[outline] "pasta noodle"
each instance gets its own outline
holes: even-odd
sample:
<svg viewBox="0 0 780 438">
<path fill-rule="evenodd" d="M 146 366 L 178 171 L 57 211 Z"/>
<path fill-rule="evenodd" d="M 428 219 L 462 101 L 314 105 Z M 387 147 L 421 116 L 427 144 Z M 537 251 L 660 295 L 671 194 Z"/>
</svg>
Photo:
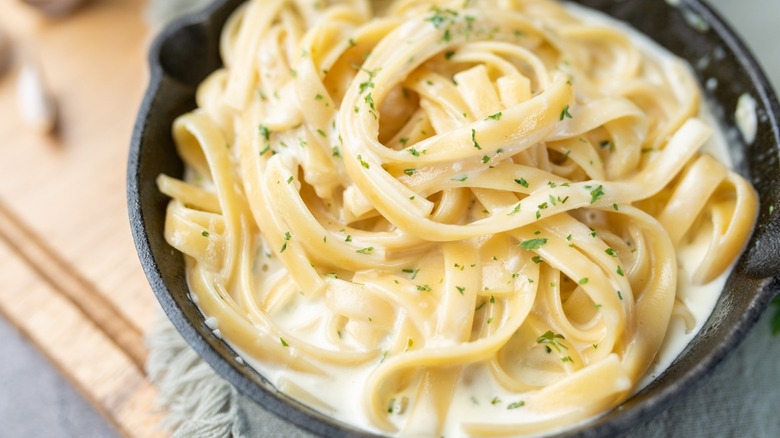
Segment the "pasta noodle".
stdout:
<svg viewBox="0 0 780 438">
<path fill-rule="evenodd" d="M 221 50 L 225 66 L 211 74 L 197 90 L 197 109 L 176 119 L 172 133 L 187 170 L 182 180 L 160 175 L 158 189 L 171 197 L 165 227 L 166 241 L 184 254 L 191 295 L 206 316 L 215 318 L 221 335 L 287 393 L 343 421 L 386 434 L 429 436 L 492 436 L 534 434 L 568 426 L 608 410 L 630 396 L 653 365 L 673 317 L 693 328 L 695 319 L 677 293 L 678 287 L 709 283 L 728 270 L 750 236 L 758 203 L 750 184 L 702 149 L 715 130 L 700 114 L 699 86 L 683 62 L 643 43 L 625 29 L 589 13 L 546 0 L 400 0 L 387 4 L 364 1 L 254 0 L 237 9 L 222 31 Z"/>
</svg>

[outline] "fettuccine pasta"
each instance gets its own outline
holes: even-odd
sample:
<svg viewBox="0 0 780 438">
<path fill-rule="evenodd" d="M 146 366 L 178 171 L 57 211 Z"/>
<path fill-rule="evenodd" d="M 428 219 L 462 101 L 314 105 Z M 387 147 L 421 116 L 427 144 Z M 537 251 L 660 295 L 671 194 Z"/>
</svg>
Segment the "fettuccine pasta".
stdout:
<svg viewBox="0 0 780 438">
<path fill-rule="evenodd" d="M 611 409 L 631 395 L 652 366 L 674 317 L 694 326 L 696 322 L 676 291 L 689 285 L 709 283 L 727 271 L 750 236 L 757 209 L 757 197 L 748 182 L 702 149 L 716 128 L 700 117 L 700 91 L 687 66 L 673 56 L 649 49 L 624 29 L 548 0 L 398 0 L 376 14 L 367 0 L 253 0 L 240 7 L 227 22 L 220 41 L 224 67 L 211 74 L 197 90 L 198 109 L 177 118 L 172 133 L 187 170 L 183 179 L 160 175 L 159 190 L 171 197 L 165 227 L 166 241 L 184 254 L 191 295 L 215 330 L 282 390 L 318 410 L 364 429 L 406 436 L 495 436 L 534 434 L 562 428 Z"/>
</svg>

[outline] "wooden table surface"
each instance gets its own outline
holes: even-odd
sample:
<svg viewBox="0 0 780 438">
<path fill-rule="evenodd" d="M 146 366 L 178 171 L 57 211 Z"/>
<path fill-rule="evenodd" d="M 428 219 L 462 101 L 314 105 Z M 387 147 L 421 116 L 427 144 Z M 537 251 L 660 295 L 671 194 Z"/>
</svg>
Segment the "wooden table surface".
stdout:
<svg viewBox="0 0 780 438">
<path fill-rule="evenodd" d="M 131 130 L 148 78 L 146 58 L 150 32 L 141 15 L 145 2 L 138 0 L 95 1 L 66 19 L 49 21 L 16 0 L 0 0 L 0 27 L 10 34 L 17 50 L 13 67 L 0 78 L 0 262 L 0 313 L 25 334 L 122 435 L 137 437 L 161 436 L 153 406 L 155 391 L 145 378 L 143 367 L 146 355 L 143 336 L 155 319 L 157 304 L 140 267 L 130 234 L 125 195 L 125 169 Z M 16 87 L 18 70 L 23 59 L 38 62 L 58 103 L 59 125 L 54 135 L 43 135 L 28 127 L 18 113 Z"/>
</svg>

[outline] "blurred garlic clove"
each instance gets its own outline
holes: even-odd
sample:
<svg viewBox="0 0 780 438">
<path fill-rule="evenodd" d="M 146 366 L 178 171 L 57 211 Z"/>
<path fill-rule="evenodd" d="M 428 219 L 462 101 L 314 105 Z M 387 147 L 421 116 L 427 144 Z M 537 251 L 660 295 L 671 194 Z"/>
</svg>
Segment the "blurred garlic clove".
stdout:
<svg viewBox="0 0 780 438">
<path fill-rule="evenodd" d="M 39 69 L 34 63 L 28 61 L 21 67 L 18 78 L 17 87 L 17 97 L 21 116 L 31 127 L 42 133 L 49 133 L 53 131 L 56 125 L 57 115 L 56 104 L 51 94 L 47 88 Z"/>
<path fill-rule="evenodd" d="M 12 52 L 12 44 L 10 39 L 6 33 L 0 27 L 0 77 L 7 71 L 9 67 L 11 62 Z"/>
</svg>

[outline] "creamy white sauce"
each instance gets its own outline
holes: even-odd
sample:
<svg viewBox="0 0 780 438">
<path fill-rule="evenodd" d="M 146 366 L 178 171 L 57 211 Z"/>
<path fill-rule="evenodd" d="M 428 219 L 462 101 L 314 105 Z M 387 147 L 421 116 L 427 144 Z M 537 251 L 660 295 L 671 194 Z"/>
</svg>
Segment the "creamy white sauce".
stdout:
<svg viewBox="0 0 780 438">
<path fill-rule="evenodd" d="M 752 144 L 755 140 L 757 132 L 757 118 L 756 111 L 757 105 L 755 100 L 749 93 L 744 93 L 739 97 L 735 113 L 735 117 L 738 128 L 746 144 Z"/>
<path fill-rule="evenodd" d="M 375 360 L 360 367 L 344 370 L 325 364 L 317 364 L 334 378 L 326 378 L 292 371 L 257 361 L 234 347 L 237 363 L 252 366 L 278 388 L 289 387 L 289 382 L 307 391 L 316 401 L 313 405 L 337 407 L 337 411 L 325 408 L 319 409 L 336 419 L 369 431 L 380 432 L 370 423 L 364 411 L 363 384 L 376 366 Z M 522 401 L 522 397 L 509 392 L 499 385 L 484 366 L 467 366 L 453 398 L 449 412 L 450 418 L 442 435 L 448 438 L 466 436 L 460 428 L 461 423 L 489 421 L 496 424 L 543 420 L 538 412 L 521 409 L 508 409 L 510 404 Z M 697 260 L 705 247 L 697 246 L 677 256 L 681 266 L 678 283 L 678 296 L 695 318 L 695 326 L 689 332 L 681 318 L 673 317 L 661 349 L 644 379 L 640 381 L 637 391 L 659 376 L 685 348 L 710 316 L 727 277 L 728 272 L 705 286 L 691 285 L 691 260 Z M 605 23 L 619 28 L 631 35 L 633 40 L 648 55 L 668 65 L 673 63 L 667 52 L 652 41 L 623 23 L 577 5 L 568 5 L 578 16 L 590 22 Z M 731 165 L 724 135 L 709 109 L 703 103 L 700 117 L 716 128 L 713 137 L 702 149 L 726 165 Z M 311 306 L 307 309 L 298 309 L 280 322 L 281 327 L 299 326 L 306 318 L 317 319 L 317 307 Z M 749 129 L 751 113 L 755 124 L 755 105 L 746 99 L 742 107 L 745 116 L 738 116 Z M 404 398 L 413 399 L 413 389 L 406 393 L 397 395 L 395 404 L 391 407 L 396 414 L 404 410 Z M 275 260 L 259 257 L 264 270 L 275 271 Z M 216 329 L 219 324 L 210 316 L 206 321 L 209 328 Z M 743 135 L 755 132 L 740 126 Z M 389 420 L 405 418 L 401 415 L 390 415 Z M 298 305 L 307 300 L 291 300 Z M 306 335 L 318 332 L 312 328 Z M 424 423 L 416 426 L 424 429 Z M 315 336 L 323 336 L 321 331 Z"/>
</svg>

